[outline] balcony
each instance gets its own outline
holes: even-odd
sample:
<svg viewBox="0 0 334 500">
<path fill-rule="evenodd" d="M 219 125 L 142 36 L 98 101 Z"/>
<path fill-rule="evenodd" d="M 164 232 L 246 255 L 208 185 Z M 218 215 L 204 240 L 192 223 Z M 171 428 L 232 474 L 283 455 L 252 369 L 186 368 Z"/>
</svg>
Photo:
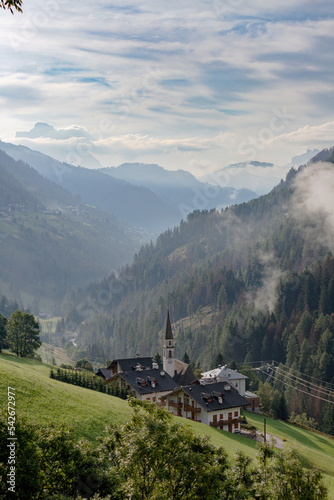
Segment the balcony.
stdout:
<svg viewBox="0 0 334 500">
<path fill-rule="evenodd" d="M 225 420 L 219 420 L 216 422 L 210 422 L 210 424 L 208 425 L 215 427 L 219 427 L 236 423 L 242 423 L 243 421 L 243 419 L 238 417 L 238 418 L 229 419 Z"/>
<path fill-rule="evenodd" d="M 189 412 L 199 413 L 201 412 L 201 408 L 196 408 L 188 404 L 184 404 L 184 411 Z"/>
<path fill-rule="evenodd" d="M 168 405 L 174 408 L 181 409 L 182 409 L 183 405 L 183 403 L 181 402 L 176 402 L 171 400 L 171 401 L 168 402 Z"/>
</svg>

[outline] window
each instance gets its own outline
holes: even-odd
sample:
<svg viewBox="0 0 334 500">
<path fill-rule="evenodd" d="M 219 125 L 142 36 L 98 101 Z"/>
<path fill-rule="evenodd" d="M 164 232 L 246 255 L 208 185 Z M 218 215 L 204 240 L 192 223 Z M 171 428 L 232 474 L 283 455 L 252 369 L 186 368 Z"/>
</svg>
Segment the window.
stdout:
<svg viewBox="0 0 334 500">
<path fill-rule="evenodd" d="M 221 419 L 219 420 L 223 420 L 223 416 L 224 418 L 223 414 L 220 414 L 219 418 Z"/>
<path fill-rule="evenodd" d="M 213 422 L 217 422 L 217 414 L 216 414 L 214 415 L 213 416 Z"/>
<path fill-rule="evenodd" d="M 238 411 L 235 411 L 234 413 L 234 417 L 238 417 L 239 415 Z"/>
<path fill-rule="evenodd" d="M 169 358 L 173 357 L 172 356 L 172 352 L 170 350 L 169 352 Z"/>
<path fill-rule="evenodd" d="M 156 397 L 153 397 L 152 400 L 154 402 L 156 402 Z"/>
</svg>

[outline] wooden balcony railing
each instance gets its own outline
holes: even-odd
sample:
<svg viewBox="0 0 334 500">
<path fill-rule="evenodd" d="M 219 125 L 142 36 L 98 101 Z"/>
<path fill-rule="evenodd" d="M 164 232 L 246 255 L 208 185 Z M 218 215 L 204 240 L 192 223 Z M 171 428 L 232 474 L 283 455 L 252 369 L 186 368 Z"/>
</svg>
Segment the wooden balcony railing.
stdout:
<svg viewBox="0 0 334 500">
<path fill-rule="evenodd" d="M 188 404 L 184 404 L 184 411 L 189 412 L 199 413 L 201 412 L 201 408 L 196 408 Z"/>
<path fill-rule="evenodd" d="M 174 408 L 181 409 L 182 409 L 183 405 L 182 402 L 175 402 L 171 400 L 168 404 L 170 404 L 168 405 Z"/>
<path fill-rule="evenodd" d="M 225 420 L 219 420 L 216 422 L 210 422 L 210 426 L 219 427 L 226 425 L 234 424 L 235 423 L 239 423 L 243 422 L 243 419 L 238 417 L 238 418 L 229 419 Z"/>
</svg>

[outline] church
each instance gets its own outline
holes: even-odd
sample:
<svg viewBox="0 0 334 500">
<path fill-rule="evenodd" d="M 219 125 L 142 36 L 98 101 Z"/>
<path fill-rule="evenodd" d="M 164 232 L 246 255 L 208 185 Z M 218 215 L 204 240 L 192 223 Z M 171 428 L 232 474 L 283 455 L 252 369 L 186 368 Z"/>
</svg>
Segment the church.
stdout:
<svg viewBox="0 0 334 500">
<path fill-rule="evenodd" d="M 249 405 L 248 401 L 241 395 L 230 381 L 226 380 L 206 385 L 203 380 L 197 380 L 190 366 L 174 357 L 175 341 L 172 330 L 169 312 L 168 308 L 163 348 L 163 366 L 161 370 L 151 357 L 140 357 L 120 359 L 114 359 L 106 369 L 101 368 L 96 374 L 104 378 L 108 385 L 125 390 L 128 394 L 145 401 L 157 404 L 166 408 L 175 415 L 216 427 L 231 432 L 239 432 L 240 416 L 241 407 Z"/>
</svg>

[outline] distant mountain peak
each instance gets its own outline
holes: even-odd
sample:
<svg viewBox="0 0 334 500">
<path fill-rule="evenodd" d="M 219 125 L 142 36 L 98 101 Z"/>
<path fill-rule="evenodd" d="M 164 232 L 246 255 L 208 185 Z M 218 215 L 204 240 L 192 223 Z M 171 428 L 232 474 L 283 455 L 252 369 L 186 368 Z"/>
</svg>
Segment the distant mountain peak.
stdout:
<svg viewBox="0 0 334 500">
<path fill-rule="evenodd" d="M 314 150 L 308 149 L 307 152 L 300 155 L 298 155 L 292 158 L 291 161 L 292 166 L 296 166 L 298 167 L 301 165 L 305 164 L 313 158 L 319 153 L 319 150 L 315 149 Z"/>
</svg>

